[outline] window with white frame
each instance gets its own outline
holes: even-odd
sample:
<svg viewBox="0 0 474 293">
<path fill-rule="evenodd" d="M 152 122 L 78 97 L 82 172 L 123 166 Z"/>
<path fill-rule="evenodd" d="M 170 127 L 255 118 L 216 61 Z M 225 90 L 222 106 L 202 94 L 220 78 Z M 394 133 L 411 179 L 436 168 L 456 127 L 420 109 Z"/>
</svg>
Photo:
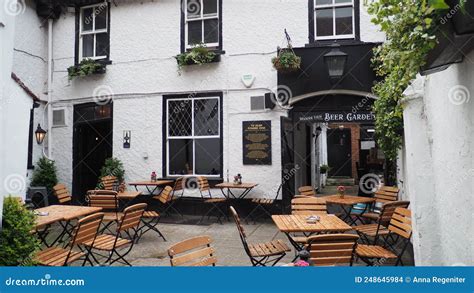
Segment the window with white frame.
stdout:
<svg viewBox="0 0 474 293">
<path fill-rule="evenodd" d="M 107 58 L 109 54 L 108 18 L 108 2 L 104 2 L 99 4 L 81 7 L 80 9 L 79 34 L 79 62 L 83 59 L 87 58 L 96 59 L 94 60 Z"/>
<path fill-rule="evenodd" d="M 315 0 L 315 18 L 315 39 L 318 40 L 343 39 L 355 38 L 355 9 L 354 0 Z"/>
<path fill-rule="evenodd" d="M 210 177 L 221 177 L 222 165 L 221 131 L 220 122 L 220 97 L 190 97 L 188 98 L 166 99 L 167 139 L 167 176 L 200 175 Z"/>
<path fill-rule="evenodd" d="M 182 0 L 185 7 L 184 11 L 185 15 L 185 36 L 186 48 L 190 48 L 195 45 L 203 43 L 208 47 L 219 47 L 219 30 L 220 32 L 219 23 L 219 0 Z"/>
</svg>

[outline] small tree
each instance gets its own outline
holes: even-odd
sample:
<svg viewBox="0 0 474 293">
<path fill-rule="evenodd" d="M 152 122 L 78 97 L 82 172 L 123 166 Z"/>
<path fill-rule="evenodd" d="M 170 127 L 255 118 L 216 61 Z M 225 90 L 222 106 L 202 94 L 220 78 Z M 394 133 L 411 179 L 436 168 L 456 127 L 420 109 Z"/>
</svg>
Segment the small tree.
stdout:
<svg viewBox="0 0 474 293">
<path fill-rule="evenodd" d="M 35 169 L 30 185 L 36 187 L 43 186 L 47 188 L 48 192 L 51 192 L 54 186 L 58 183 L 57 174 L 57 170 L 55 164 L 55 162 L 45 157 L 39 158 L 39 160 Z"/>
<path fill-rule="evenodd" d="M 40 242 L 31 232 L 35 227 L 35 215 L 24 207 L 18 198 L 16 198 L 9 196 L 4 199 L 2 229 L 0 232 L 0 266 L 30 266 L 35 264 L 34 260 L 34 256 L 40 247 Z"/>
<path fill-rule="evenodd" d="M 99 180 L 97 187 L 100 189 L 103 188 L 101 180 L 102 177 L 109 176 L 113 176 L 117 177 L 117 180 L 120 185 L 124 180 L 125 175 L 125 171 L 123 165 L 123 164 L 119 159 L 115 158 L 109 158 L 107 159 L 106 159 L 103 167 L 101 168 L 101 172 Z"/>
</svg>

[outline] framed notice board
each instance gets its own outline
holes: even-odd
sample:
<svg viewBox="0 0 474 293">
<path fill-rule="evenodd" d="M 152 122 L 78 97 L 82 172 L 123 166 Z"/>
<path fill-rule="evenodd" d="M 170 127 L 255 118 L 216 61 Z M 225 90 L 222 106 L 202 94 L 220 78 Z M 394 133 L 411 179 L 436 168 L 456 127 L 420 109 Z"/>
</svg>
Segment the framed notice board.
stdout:
<svg viewBox="0 0 474 293">
<path fill-rule="evenodd" d="M 272 165 L 272 150 L 271 127 L 271 121 L 243 121 L 243 165 Z"/>
</svg>

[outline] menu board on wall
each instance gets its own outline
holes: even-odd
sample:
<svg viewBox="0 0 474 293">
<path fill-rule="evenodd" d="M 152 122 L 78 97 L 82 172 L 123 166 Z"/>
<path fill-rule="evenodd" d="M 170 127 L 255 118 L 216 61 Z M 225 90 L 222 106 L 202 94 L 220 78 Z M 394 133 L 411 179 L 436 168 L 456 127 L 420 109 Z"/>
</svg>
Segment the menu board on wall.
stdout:
<svg viewBox="0 0 474 293">
<path fill-rule="evenodd" d="M 271 132 L 271 121 L 243 121 L 243 165 L 272 165 Z"/>
</svg>

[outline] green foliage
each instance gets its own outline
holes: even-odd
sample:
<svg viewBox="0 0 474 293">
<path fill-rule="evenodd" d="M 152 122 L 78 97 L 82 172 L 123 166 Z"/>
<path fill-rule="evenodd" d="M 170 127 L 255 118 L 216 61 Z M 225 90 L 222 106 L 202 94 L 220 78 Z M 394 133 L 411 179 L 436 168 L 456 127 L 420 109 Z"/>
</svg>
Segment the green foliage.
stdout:
<svg viewBox="0 0 474 293">
<path fill-rule="evenodd" d="M 326 174 L 330 169 L 331 168 L 327 165 L 321 165 L 320 168 L 320 173 L 322 174 Z"/>
<path fill-rule="evenodd" d="M 380 26 L 387 38 L 385 43 L 374 49 L 374 57 L 373 61 L 377 75 L 383 77 L 383 81 L 376 84 L 373 89 L 378 98 L 374 105 L 374 110 L 376 117 L 376 128 L 378 144 L 384 152 L 387 158 L 393 160 L 397 158 L 397 152 L 400 148 L 402 143 L 403 123 L 403 109 L 400 101 L 403 97 L 403 93 L 415 78 L 421 67 L 425 64 L 426 56 L 437 44 L 435 33 L 436 26 L 440 19 L 439 9 L 446 7 L 444 1 L 429 0 L 372 0 L 367 11 L 375 17 L 371 21 Z"/>
<path fill-rule="evenodd" d="M 34 256 L 40 247 L 40 242 L 31 232 L 35 227 L 35 215 L 24 207 L 18 198 L 10 197 L 4 197 L 3 210 L 3 218 L 2 229 L 0 232 L 0 266 L 30 266 L 35 264 L 34 260 Z"/>
<path fill-rule="evenodd" d="M 102 189 L 103 187 L 101 180 L 102 177 L 109 176 L 113 176 L 117 177 L 118 182 L 121 183 L 124 181 L 125 174 L 125 170 L 124 169 L 123 164 L 119 159 L 115 158 L 110 158 L 106 159 L 103 167 L 101 168 L 101 172 L 98 184 L 97 183 L 97 188 Z"/>
<path fill-rule="evenodd" d="M 103 65 L 92 59 L 88 58 L 83 60 L 76 66 L 75 65 L 71 66 L 67 69 L 68 73 L 68 77 L 70 81 L 71 80 L 76 77 L 82 77 L 90 75 L 102 70 L 103 69 Z"/>
<path fill-rule="evenodd" d="M 285 72 L 287 73 L 296 71 L 300 69 L 301 63 L 301 57 L 297 56 L 291 48 L 286 48 L 288 49 L 282 49 L 279 53 L 277 57 L 272 58 L 272 61 L 274 68 L 280 72 Z"/>
<path fill-rule="evenodd" d="M 49 193 L 51 192 L 54 186 L 58 183 L 57 174 L 57 170 L 55 164 L 55 162 L 45 157 L 40 158 L 34 171 L 30 185 L 36 187 L 46 187 Z"/>
<path fill-rule="evenodd" d="M 199 44 L 194 46 L 191 50 L 175 56 L 176 61 L 177 60 L 179 72 L 185 66 L 195 64 L 201 65 L 203 64 L 210 63 L 215 60 L 216 54 L 208 49 L 204 44 Z"/>
</svg>

